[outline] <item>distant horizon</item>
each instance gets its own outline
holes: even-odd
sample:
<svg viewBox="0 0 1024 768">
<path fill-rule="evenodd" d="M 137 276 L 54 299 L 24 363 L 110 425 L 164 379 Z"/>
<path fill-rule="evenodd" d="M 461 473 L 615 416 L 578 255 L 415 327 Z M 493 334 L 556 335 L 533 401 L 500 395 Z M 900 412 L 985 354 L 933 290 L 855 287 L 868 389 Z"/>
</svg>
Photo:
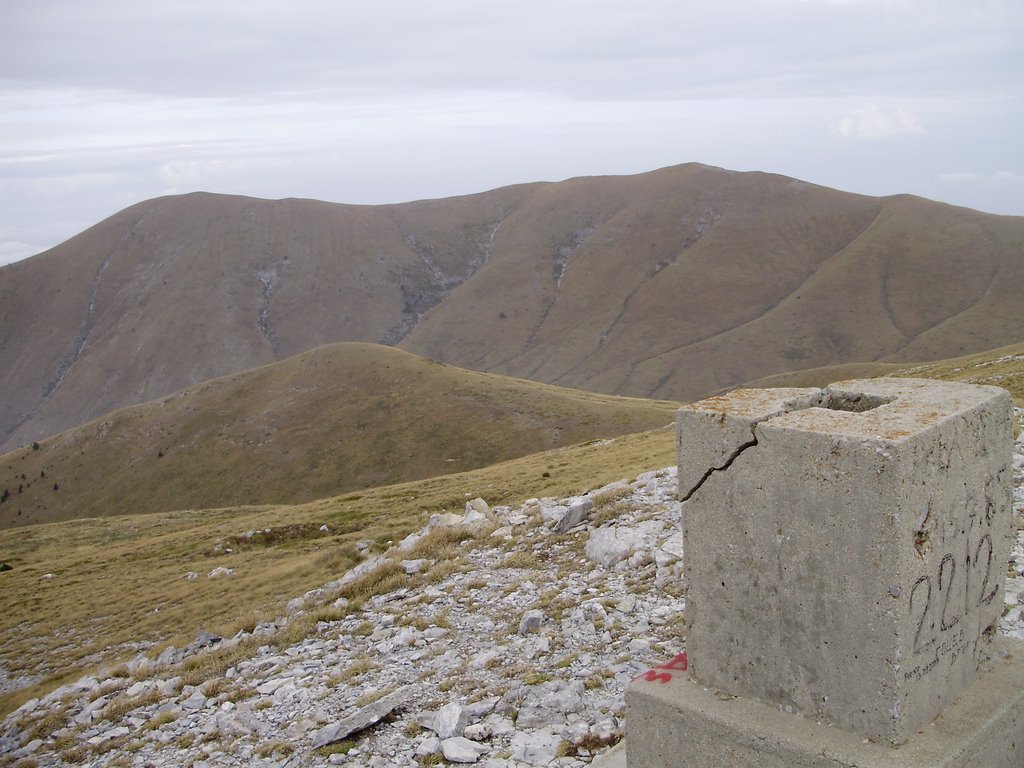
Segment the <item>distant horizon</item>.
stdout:
<svg viewBox="0 0 1024 768">
<path fill-rule="evenodd" d="M 994 0 L 640 0 L 626 5 L 609 0 L 434 1 L 430 5 L 393 0 L 362 6 L 322 1 L 200 4 L 187 0 L 142 6 L 118 0 L 52 0 L 46 3 L 7 3 L 0 16 L 0 264 L 43 252 L 131 204 L 160 196 L 201 190 L 271 199 L 296 197 L 348 204 L 390 204 L 471 194 L 514 184 L 603 175 L 631 175 L 692 161 L 733 170 L 775 173 L 843 191 L 874 196 L 906 194 L 999 215 L 1024 216 L 1024 3 Z"/>
<path fill-rule="evenodd" d="M 614 174 L 599 173 L 579 174 L 556 180 L 536 179 L 525 181 L 515 181 L 471 192 L 457 192 L 448 194 L 378 202 L 356 202 L 327 199 L 302 195 L 288 195 L 274 197 L 245 193 L 226 192 L 212 189 L 197 189 L 173 192 L 131 202 L 99 218 L 40 250 L 3 260 L 4 255 L 0 252 L 0 267 L 33 257 L 60 245 L 108 218 L 134 205 L 162 197 L 181 196 L 192 194 L 208 194 L 270 200 L 302 199 L 341 205 L 383 206 L 410 203 L 427 200 L 436 200 L 484 193 L 505 187 L 541 183 L 555 184 L 577 178 L 608 176 L 633 176 L 642 175 L 678 165 L 694 164 L 720 168 L 724 170 L 739 173 L 765 173 L 782 176 L 843 192 L 881 198 L 902 195 L 910 195 L 958 207 L 972 207 L 954 202 L 927 197 L 909 192 L 897 192 L 878 194 L 859 192 L 771 171 L 753 170 L 738 170 L 696 161 L 688 161 L 632 173 Z M 1018 214 L 997 212 L 974 208 L 978 212 L 1003 216 L 1024 216 L 1024 212 Z"/>
</svg>

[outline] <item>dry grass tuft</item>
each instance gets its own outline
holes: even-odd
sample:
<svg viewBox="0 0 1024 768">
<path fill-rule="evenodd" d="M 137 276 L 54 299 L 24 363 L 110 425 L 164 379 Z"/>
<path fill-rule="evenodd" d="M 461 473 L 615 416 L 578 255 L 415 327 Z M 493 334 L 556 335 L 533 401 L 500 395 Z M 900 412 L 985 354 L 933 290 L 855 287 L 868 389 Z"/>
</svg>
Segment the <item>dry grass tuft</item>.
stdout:
<svg viewBox="0 0 1024 768">
<path fill-rule="evenodd" d="M 470 529 L 459 526 L 440 526 L 432 529 L 405 555 L 405 559 L 422 559 L 445 560 L 454 558 L 459 553 L 464 542 L 474 539 L 474 534 Z"/>
<path fill-rule="evenodd" d="M 142 727 L 143 731 L 155 730 L 158 729 L 164 725 L 176 721 L 178 716 L 173 711 L 166 711 L 156 715 L 146 722 Z"/>
<path fill-rule="evenodd" d="M 531 551 L 523 550 L 519 550 L 508 554 L 502 561 L 499 567 L 503 569 L 536 569 L 541 565 L 535 553 Z"/>
<path fill-rule="evenodd" d="M 182 685 L 199 686 L 215 678 L 222 677 L 227 670 L 241 661 L 251 657 L 257 648 L 268 643 L 266 637 L 247 637 L 231 648 L 215 648 L 205 652 L 191 656 L 183 662 L 179 673 L 182 679 Z"/>
<path fill-rule="evenodd" d="M 390 558 L 383 561 L 371 571 L 355 581 L 341 588 L 338 593 L 349 600 L 350 604 L 357 605 L 371 597 L 389 592 L 399 588 L 408 581 L 408 577 L 404 572 L 399 561 Z"/>
<path fill-rule="evenodd" d="M 397 690 L 397 686 L 392 686 L 370 692 L 356 699 L 355 704 L 358 707 L 364 707 L 381 699 Z"/>
<path fill-rule="evenodd" d="M 294 745 L 286 741 L 278 740 L 279 741 L 268 742 L 261 745 L 255 750 L 254 754 L 258 757 L 265 759 L 275 757 L 287 757 L 293 753 L 295 749 Z"/>
<path fill-rule="evenodd" d="M 116 724 L 129 712 L 161 702 L 163 697 L 155 690 L 137 697 L 119 696 L 105 706 L 99 713 L 99 719 L 106 720 Z"/>
<path fill-rule="evenodd" d="M 67 721 L 68 710 L 65 705 L 48 712 L 41 718 L 31 723 L 25 722 L 19 723 L 19 727 L 27 732 L 30 741 L 37 739 L 45 739 L 49 737 L 56 731 L 62 728 L 66 725 Z"/>
<path fill-rule="evenodd" d="M 344 671 L 331 677 L 328 681 L 330 685 L 334 686 L 347 683 L 362 675 L 380 668 L 378 663 L 366 657 L 361 657 L 351 661 Z"/>
</svg>

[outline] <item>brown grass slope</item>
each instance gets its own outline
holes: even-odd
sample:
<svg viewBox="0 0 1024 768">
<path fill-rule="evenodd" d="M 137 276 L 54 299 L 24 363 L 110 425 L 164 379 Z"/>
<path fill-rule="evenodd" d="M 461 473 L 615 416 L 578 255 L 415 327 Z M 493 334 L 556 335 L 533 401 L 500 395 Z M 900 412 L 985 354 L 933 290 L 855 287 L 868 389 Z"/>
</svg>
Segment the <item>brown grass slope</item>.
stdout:
<svg viewBox="0 0 1024 768">
<path fill-rule="evenodd" d="M 750 382 L 745 387 L 820 387 L 843 379 L 885 376 L 932 378 L 944 380 L 998 386 L 1010 392 L 1017 407 L 1024 407 L 1024 342 L 978 354 L 910 366 L 890 363 L 853 364 L 798 371 L 768 377 Z"/>
<path fill-rule="evenodd" d="M 273 201 L 202 193 L 155 199 L 132 206 L 47 252 L 0 270 L 0 452 L 97 418 L 117 408 L 154 399 L 205 380 L 279 360 L 327 343 L 342 341 L 396 342 L 427 309 L 488 259 L 491 235 L 506 211 L 528 192 L 530 187 L 515 187 L 469 197 L 392 206 L 353 206 L 294 199 Z"/>
<path fill-rule="evenodd" d="M 482 495 L 491 505 L 520 503 L 529 497 L 568 495 L 674 462 L 674 431 L 661 429 L 547 451 L 480 469 L 291 506 L 197 510 L 88 519 L 0 530 L 0 560 L 14 567 L 0 574 L 0 664 L 13 678 L 43 676 L 37 685 L 0 697 L 0 717 L 38 693 L 95 668 L 134 657 L 141 643 L 171 643 L 181 647 L 192 641 L 199 627 L 227 635 L 262 620 L 283 615 L 287 601 L 340 576 L 359 559 L 354 545 L 361 540 L 374 539 L 371 556 L 426 523 L 430 513 L 463 511 L 466 500 Z M 247 530 L 278 529 L 305 535 L 275 537 L 254 546 L 238 546 L 236 538 Z M 209 579 L 205 576 L 218 565 L 235 569 L 234 577 Z M 188 571 L 201 573 L 201 579 L 185 580 Z"/>
<path fill-rule="evenodd" d="M 490 262 L 422 320 L 401 346 L 455 364 L 592 390 L 685 400 L 773 373 L 850 362 L 928 360 L 996 347 L 1024 339 L 1024 218 L 994 216 L 905 196 L 879 199 L 842 193 L 778 176 L 729 172 L 698 166 L 684 166 L 633 177 L 575 180 L 539 189 L 501 225 Z"/>
<path fill-rule="evenodd" d="M 494 375 L 464 371 L 387 347 L 357 343 L 331 344 L 283 361 L 201 384 L 156 401 L 119 410 L 93 422 L 0 457 L 0 528 L 77 518 L 156 512 L 176 509 L 298 503 L 350 491 L 467 470 L 564 445 L 645 430 L 672 422 L 675 404 L 583 393 Z"/>
<path fill-rule="evenodd" d="M 338 340 L 384 343 L 455 365 L 598 392 L 685 400 L 777 372 L 847 363 L 921 361 L 980 351 L 1024 340 L 1024 218 L 989 215 L 906 196 L 875 198 L 849 194 L 774 175 L 736 172 L 690 164 L 629 177 L 599 177 L 507 188 L 477 195 L 392 206 L 343 206 L 304 200 L 267 201 L 203 194 L 159 199 L 134 206 L 45 254 L 0 270 L 0 450 L 9 450 L 129 404 L 150 400 L 215 376 L 243 370 Z"/>
<path fill-rule="evenodd" d="M 659 429 L 542 452 L 470 471 L 333 497 L 295 506 L 273 506 L 182 511 L 78 520 L 0 530 L 0 560 L 14 567 L 0 574 L 0 665 L 14 677 L 41 675 L 39 683 L 0 697 L 0 715 L 62 681 L 73 680 L 84 670 L 132 657 L 142 642 L 188 644 L 200 627 L 228 635 L 259 620 L 281 615 L 288 600 L 339 576 L 358 559 L 354 546 L 359 539 L 374 539 L 373 554 L 425 523 L 431 512 L 462 510 L 466 499 L 481 495 L 491 504 L 517 504 L 531 497 L 564 496 L 676 462 L 673 429 Z M 979 355 L 902 369 L 903 375 L 995 383 L 1021 395 L 1024 391 L 1024 344 Z M 257 546 L 225 548 L 242 532 L 270 527 L 303 534 L 271 538 Z M 230 579 L 206 579 L 205 574 L 220 564 L 236 569 Z M 201 579 L 185 580 L 188 570 L 203 574 Z"/>
</svg>

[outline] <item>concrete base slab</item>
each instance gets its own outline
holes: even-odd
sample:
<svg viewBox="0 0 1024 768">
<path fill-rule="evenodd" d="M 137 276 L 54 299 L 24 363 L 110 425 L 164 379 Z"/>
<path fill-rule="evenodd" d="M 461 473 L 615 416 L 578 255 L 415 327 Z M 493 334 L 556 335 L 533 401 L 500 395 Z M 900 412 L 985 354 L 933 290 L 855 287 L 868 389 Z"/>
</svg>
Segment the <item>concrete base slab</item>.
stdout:
<svg viewBox="0 0 1024 768">
<path fill-rule="evenodd" d="M 627 768 L 627 758 L 625 742 L 620 742 L 605 753 L 598 755 L 591 763 L 592 768 Z"/>
<path fill-rule="evenodd" d="M 899 748 L 877 745 L 842 730 L 773 708 L 753 700 L 725 696 L 697 685 L 683 672 L 644 676 L 631 683 L 626 692 L 627 755 L 629 768 L 980 768 L 1021 768 L 1024 764 L 1024 642 L 1001 639 L 994 645 L 998 655 L 984 665 L 975 683 L 945 711 Z M 594 762 L 610 768 L 619 764 Z"/>
</svg>

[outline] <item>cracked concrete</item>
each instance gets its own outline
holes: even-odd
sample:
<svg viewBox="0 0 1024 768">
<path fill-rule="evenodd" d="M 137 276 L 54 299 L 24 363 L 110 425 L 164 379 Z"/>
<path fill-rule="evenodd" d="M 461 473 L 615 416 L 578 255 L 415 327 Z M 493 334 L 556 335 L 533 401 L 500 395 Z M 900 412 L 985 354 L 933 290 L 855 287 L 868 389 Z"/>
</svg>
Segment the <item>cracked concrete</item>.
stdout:
<svg viewBox="0 0 1024 768">
<path fill-rule="evenodd" d="M 738 390 L 724 396 L 711 398 L 681 407 L 677 417 L 677 454 L 679 470 L 679 497 L 681 501 L 689 500 L 715 473 L 727 470 L 744 452 L 758 444 L 756 428 L 761 422 L 788 412 L 822 406 L 826 400 L 825 391 L 815 388 L 781 388 L 768 390 Z"/>
<path fill-rule="evenodd" d="M 689 500 L 704 484 L 714 473 L 726 471 L 741 454 L 749 448 L 756 446 L 758 443 L 755 430 L 752 427 L 752 439 L 740 445 L 727 459 L 723 465 L 709 467 L 694 487 L 685 493 L 680 492 L 680 501 L 684 502 Z"/>
<path fill-rule="evenodd" d="M 763 703 L 769 709 L 795 712 L 881 744 L 901 745 L 974 684 L 1001 612 L 1001 564 L 1009 552 L 1011 401 L 999 388 L 912 379 L 878 379 L 841 382 L 823 389 L 741 390 L 684 407 L 678 414 L 678 472 L 689 588 L 687 607 L 689 678 L 697 685 Z"/>
<path fill-rule="evenodd" d="M 745 451 L 759 445 L 758 430 L 765 422 L 787 414 L 814 409 L 851 413 L 863 413 L 893 402 L 896 396 L 855 391 L 848 384 L 838 383 L 824 389 L 810 388 L 782 388 L 766 390 L 736 390 L 728 394 L 683 406 L 677 418 L 677 456 L 680 469 L 679 500 L 688 501 L 715 473 L 726 471 Z M 872 419 L 869 424 L 877 425 L 879 421 Z"/>
</svg>

